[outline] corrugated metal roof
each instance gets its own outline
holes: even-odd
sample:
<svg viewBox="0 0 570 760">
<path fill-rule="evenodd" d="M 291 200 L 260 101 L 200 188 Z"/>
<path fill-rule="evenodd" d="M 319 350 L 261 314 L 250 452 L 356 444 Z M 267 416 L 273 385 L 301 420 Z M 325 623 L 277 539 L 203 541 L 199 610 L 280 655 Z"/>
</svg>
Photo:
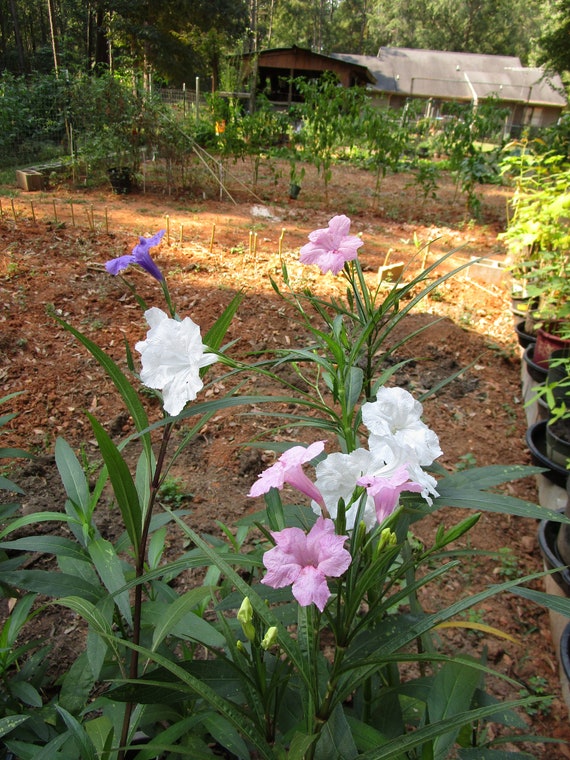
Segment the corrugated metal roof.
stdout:
<svg viewBox="0 0 570 760">
<path fill-rule="evenodd" d="M 371 87 L 379 92 L 471 101 L 474 93 L 479 99 L 495 94 L 502 100 L 560 107 L 566 106 L 562 82 L 558 76 L 552 78 L 553 87 L 545 78 L 543 69 L 523 67 L 518 57 L 400 48 L 381 47 L 377 57 L 347 54 L 332 54 L 331 57 L 367 67 L 377 82 Z"/>
</svg>

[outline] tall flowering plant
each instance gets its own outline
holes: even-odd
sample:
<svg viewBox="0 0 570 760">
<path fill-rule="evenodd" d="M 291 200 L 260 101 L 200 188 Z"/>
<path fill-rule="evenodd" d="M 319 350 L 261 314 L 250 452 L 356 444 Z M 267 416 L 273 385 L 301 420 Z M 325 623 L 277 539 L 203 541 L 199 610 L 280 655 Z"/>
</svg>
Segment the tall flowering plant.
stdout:
<svg viewBox="0 0 570 760">
<path fill-rule="evenodd" d="M 116 385 L 135 423 L 141 453 L 133 475 L 122 452 L 129 439 L 117 446 L 94 417 L 90 420 L 104 463 L 94 486 L 70 446 L 60 439 L 55 455 L 67 494 L 65 512 L 15 518 L 0 536 L 15 551 L 40 551 L 56 555 L 59 572 L 46 575 L 10 566 L 2 579 L 30 593 L 41 590 L 85 618 L 89 629 L 86 646 L 62 681 L 59 699 L 13 716 L 9 726 L 0 725 L 12 750 L 24 757 L 52 750 L 68 758 L 124 760 L 142 733 L 147 745 L 136 757 L 225 757 L 301 760 L 474 757 L 473 752 L 492 751 L 483 729 L 486 719 L 526 728 L 515 709 L 536 702 L 534 695 L 499 706 L 482 689 L 487 663 L 439 649 L 435 633 L 461 613 L 500 591 L 515 591 L 524 578 L 499 584 L 430 614 L 421 607 L 419 591 L 439 582 L 461 562 L 451 547 L 487 509 L 536 518 L 566 519 L 492 489 L 504 482 L 535 472 L 531 467 L 488 467 L 449 475 L 436 465 L 441 452 L 437 435 L 422 420 L 423 405 L 406 391 L 390 384 L 392 372 L 381 371 L 388 336 L 399 320 L 439 282 L 432 266 L 409 284 L 386 293 L 369 288 L 356 254 L 364 242 L 350 233 L 350 220 L 338 215 L 301 250 L 301 261 L 346 279 L 346 298 L 328 300 L 305 290 L 300 294 L 273 284 L 306 329 L 310 342 L 249 363 L 233 360 L 221 343 L 240 300 L 237 296 L 202 339 L 199 326 L 176 313 L 164 278 L 148 252 L 162 237 L 142 238 L 131 254 L 108 263 L 113 276 L 134 263 L 161 283 L 168 312 L 143 304 L 149 331 L 134 347 L 141 358 L 134 382 L 103 351 L 69 324 L 59 320 L 98 360 Z M 280 454 L 251 486 L 249 497 L 266 499 L 264 508 L 225 530 L 226 541 L 199 535 L 180 511 L 156 508 L 157 492 L 180 448 L 168 456 L 173 429 L 188 424 L 183 446 L 220 408 L 265 402 L 303 409 L 303 413 L 276 412 L 279 423 L 311 433 L 312 443 L 260 444 Z M 260 373 L 281 380 L 276 366 L 286 363 L 305 381 L 304 390 L 284 380 L 284 396 L 239 396 L 240 374 Z M 437 531 L 432 546 L 423 547 L 413 540 L 413 523 L 445 506 L 475 508 L 479 511 Z M 126 533 L 115 545 L 99 533 L 94 515 L 106 483 L 111 485 Z M 228 395 L 213 402 L 199 400 L 207 370 L 215 364 L 238 383 Z M 8 538 L 15 530 L 45 519 L 67 523 L 73 538 Z M 192 547 L 174 562 L 163 560 L 166 522 L 177 523 Z M 164 416 L 152 425 L 135 387 L 141 382 L 160 396 Z M 170 583 L 187 568 L 204 568 L 204 583 L 178 595 Z M 291 281 L 283 265 L 283 282 L 287 289 Z"/>
</svg>

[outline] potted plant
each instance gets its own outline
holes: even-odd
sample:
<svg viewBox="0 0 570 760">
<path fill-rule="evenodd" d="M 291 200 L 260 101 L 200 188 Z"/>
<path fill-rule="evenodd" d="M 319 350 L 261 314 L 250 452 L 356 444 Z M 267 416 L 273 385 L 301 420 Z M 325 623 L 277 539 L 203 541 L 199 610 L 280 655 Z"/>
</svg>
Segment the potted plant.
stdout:
<svg viewBox="0 0 570 760">
<path fill-rule="evenodd" d="M 301 190 L 301 183 L 305 173 L 305 169 L 303 166 L 298 172 L 298 163 L 296 157 L 290 159 L 290 178 L 289 197 L 292 199 L 297 199 Z"/>
</svg>

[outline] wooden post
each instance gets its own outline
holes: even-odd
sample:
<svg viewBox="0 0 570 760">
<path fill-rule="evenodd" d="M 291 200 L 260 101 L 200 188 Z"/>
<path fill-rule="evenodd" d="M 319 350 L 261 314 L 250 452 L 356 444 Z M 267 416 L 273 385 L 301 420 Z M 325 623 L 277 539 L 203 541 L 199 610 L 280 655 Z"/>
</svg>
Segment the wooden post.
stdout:
<svg viewBox="0 0 570 760">
<path fill-rule="evenodd" d="M 170 245 L 170 219 L 169 215 L 166 215 L 166 241 L 167 245 Z"/>
<path fill-rule="evenodd" d="M 34 224 L 36 223 L 36 220 L 34 207 L 33 202 L 30 202 L 32 217 Z"/>
<path fill-rule="evenodd" d="M 279 240 L 279 242 L 278 251 L 280 259 L 282 258 L 283 242 L 284 237 L 286 230 L 285 228 L 282 228 L 281 234 Z"/>
<path fill-rule="evenodd" d="M 109 234 L 108 215 L 108 209 L 109 208 L 105 207 L 105 224 L 106 234 Z"/>
<path fill-rule="evenodd" d="M 211 235 L 210 239 L 209 252 L 212 253 L 213 249 L 215 234 L 216 225 L 213 222 L 212 227 Z"/>
<path fill-rule="evenodd" d="M 15 222 L 17 222 L 16 210 L 15 209 L 14 200 L 15 199 L 11 198 L 11 205 L 14 221 Z"/>
<path fill-rule="evenodd" d="M 183 242 L 184 230 L 184 226 L 182 223 L 180 226 L 179 243 L 182 244 Z"/>
<path fill-rule="evenodd" d="M 75 219 L 73 202 L 70 202 L 71 218 L 72 222 L 72 226 L 75 227 Z"/>
</svg>

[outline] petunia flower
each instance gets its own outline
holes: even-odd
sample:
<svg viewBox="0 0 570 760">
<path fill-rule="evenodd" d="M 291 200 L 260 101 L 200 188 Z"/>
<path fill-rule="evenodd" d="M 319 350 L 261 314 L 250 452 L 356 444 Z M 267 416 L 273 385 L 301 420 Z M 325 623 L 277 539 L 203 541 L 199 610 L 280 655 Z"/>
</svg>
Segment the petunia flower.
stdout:
<svg viewBox="0 0 570 760">
<path fill-rule="evenodd" d="M 308 534 L 298 527 L 287 528 L 271 534 L 276 543 L 275 547 L 265 553 L 263 559 L 267 572 L 261 582 L 274 588 L 281 588 L 292 584 L 292 593 L 301 606 L 308 606 L 313 603 L 322 612 L 331 594 L 326 577 L 340 577 L 347 569 L 351 562 L 351 555 L 343 546 L 347 536 L 336 535 L 333 521 L 327 518 L 319 517 Z"/>
<path fill-rule="evenodd" d="M 131 254 L 121 256 L 106 262 L 105 267 L 109 273 L 116 275 L 126 268 L 131 264 L 138 265 L 160 282 L 164 281 L 164 276 L 159 268 L 152 259 L 149 252 L 149 249 L 158 245 L 166 231 L 161 230 L 153 236 L 149 238 L 140 237 L 139 242 L 133 249 Z"/>
<path fill-rule="evenodd" d="M 310 242 L 303 246 L 300 251 L 300 262 L 306 264 L 316 264 L 324 275 L 329 271 L 336 275 L 341 271 L 345 263 L 356 258 L 358 248 L 364 243 L 358 236 L 350 235 L 349 231 L 351 222 L 349 218 L 344 215 L 337 215 L 330 220 L 328 228 L 315 230 L 308 235 Z"/>
<path fill-rule="evenodd" d="M 141 354 L 142 368 L 140 376 L 143 383 L 149 387 L 162 391 L 164 410 L 171 415 L 177 415 L 182 411 L 187 401 L 194 400 L 203 386 L 199 370 L 217 361 L 215 354 L 207 353 L 201 339 L 199 326 L 188 317 L 180 321 L 171 318 L 159 308 L 153 307 L 144 312 L 149 328 L 146 340 L 137 342 L 135 348 Z"/>
<path fill-rule="evenodd" d="M 382 439 L 393 437 L 399 445 L 407 447 L 413 455 L 414 461 L 423 466 L 429 466 L 438 457 L 442 454 L 437 435 L 420 419 L 424 408 L 407 390 L 397 387 L 383 387 L 378 390 L 375 402 L 367 402 L 362 405 L 362 420 L 371 433 L 369 445 L 372 450 Z"/>
<path fill-rule="evenodd" d="M 390 475 L 386 477 L 378 476 L 363 476 L 357 480 L 357 484 L 366 488 L 367 492 L 373 498 L 376 512 L 376 519 L 380 525 L 395 510 L 398 505 L 400 495 L 402 491 L 419 492 L 423 490 L 422 484 L 414 482 L 410 479 L 407 467 L 404 465 L 399 467 Z"/>
<path fill-rule="evenodd" d="M 268 492 L 273 487 L 281 490 L 286 482 L 319 504 L 323 504 L 322 496 L 318 490 L 302 469 L 302 465 L 312 460 L 324 450 L 324 441 L 318 441 L 306 447 L 302 446 L 295 446 L 285 451 L 275 463 L 259 475 L 258 479 L 252 486 L 248 496 L 257 497 Z"/>
</svg>

